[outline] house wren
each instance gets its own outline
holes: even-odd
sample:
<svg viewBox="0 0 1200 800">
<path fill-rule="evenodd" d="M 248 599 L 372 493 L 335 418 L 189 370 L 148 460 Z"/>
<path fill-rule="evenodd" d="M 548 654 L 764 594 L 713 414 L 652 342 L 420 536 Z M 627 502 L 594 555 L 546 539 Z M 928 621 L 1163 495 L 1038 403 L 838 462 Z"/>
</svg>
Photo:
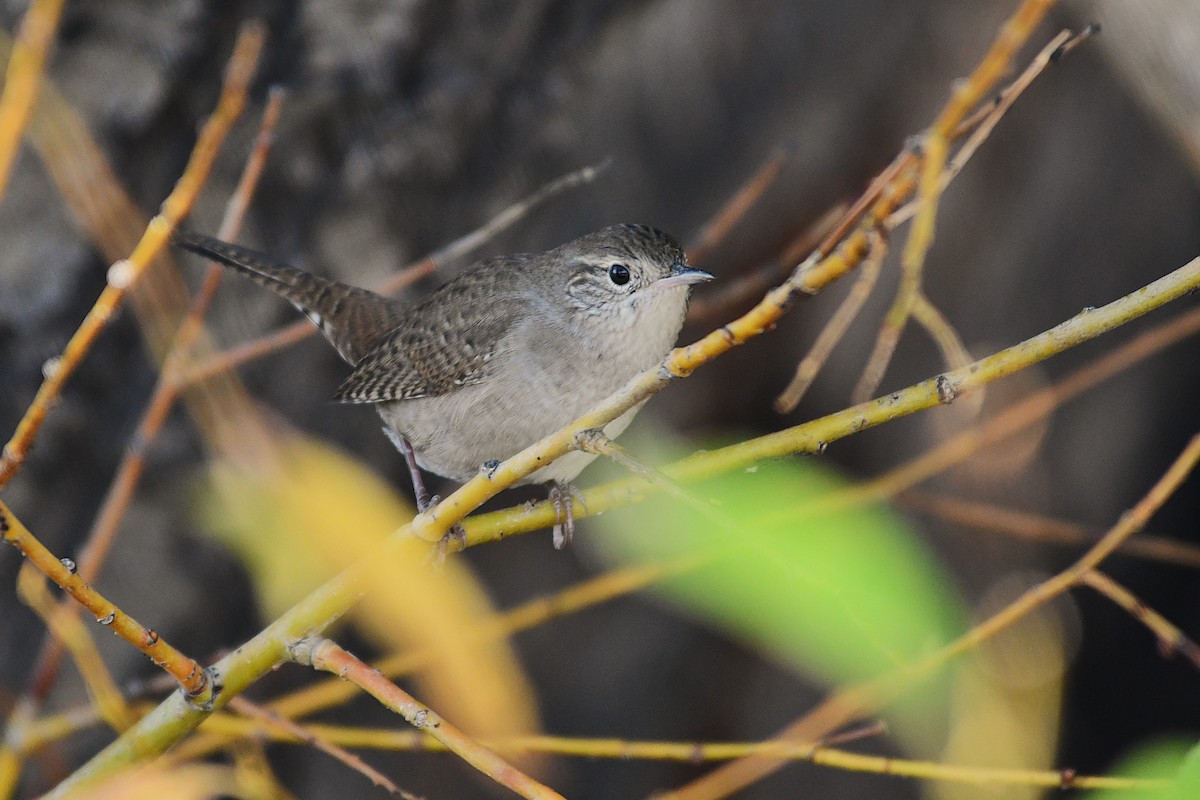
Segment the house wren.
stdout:
<svg viewBox="0 0 1200 800">
<path fill-rule="evenodd" d="M 477 262 L 425 298 L 411 304 L 307 273 L 245 248 L 193 233 L 177 232 L 176 245 L 234 269 L 284 297 L 308 316 L 354 370 L 333 396 L 336 401 L 373 404 L 412 472 L 419 508 L 430 504 L 416 466 L 461 483 L 472 478 L 486 462 L 503 460 L 575 420 L 638 373 L 657 364 L 673 346 L 684 319 L 690 285 L 714 278 L 710 273 L 688 267 L 682 249 L 671 237 L 653 228 L 628 224 L 609 227 L 541 253 L 501 256 Z M 556 508 L 564 497 L 559 486 L 569 482 L 596 456 L 575 450 L 527 476 L 521 483 L 551 482 Z M 629 424 L 640 405 L 607 424 L 604 433 L 617 437 Z M 556 528 L 556 546 L 564 539 Z"/>
</svg>

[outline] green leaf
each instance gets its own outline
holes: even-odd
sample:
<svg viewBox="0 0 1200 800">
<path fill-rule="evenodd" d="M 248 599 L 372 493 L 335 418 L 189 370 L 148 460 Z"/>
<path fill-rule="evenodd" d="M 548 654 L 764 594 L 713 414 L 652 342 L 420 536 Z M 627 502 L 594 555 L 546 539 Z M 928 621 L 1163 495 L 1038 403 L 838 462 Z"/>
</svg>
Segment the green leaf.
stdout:
<svg viewBox="0 0 1200 800">
<path fill-rule="evenodd" d="M 1118 776 L 1150 780 L 1174 779 L 1174 783 L 1169 789 L 1163 790 L 1134 789 L 1130 788 L 1095 790 L 1087 792 L 1084 796 L 1085 800 L 1193 800 L 1200 796 L 1200 747 L 1185 739 L 1163 739 L 1142 744 L 1122 758 L 1111 774 Z"/>
<path fill-rule="evenodd" d="M 1169 796 L 1172 800 L 1182 800 L 1200 797 L 1200 745 L 1193 745 L 1187 752 L 1176 776 L 1176 782 Z"/>
<path fill-rule="evenodd" d="M 868 679 L 908 664 L 947 642 L 962 627 L 955 600 L 938 565 L 904 520 L 887 506 L 844 503 L 848 482 L 831 468 L 814 460 L 792 459 L 687 488 L 708 510 L 697 510 L 678 498 L 666 497 L 601 517 L 597 545 L 609 560 L 624 563 L 708 557 L 706 564 L 656 587 L 655 591 L 673 606 L 829 686 Z M 940 718 L 946 689 L 943 682 L 917 693 L 904 715 L 917 724 L 922 716 Z"/>
</svg>

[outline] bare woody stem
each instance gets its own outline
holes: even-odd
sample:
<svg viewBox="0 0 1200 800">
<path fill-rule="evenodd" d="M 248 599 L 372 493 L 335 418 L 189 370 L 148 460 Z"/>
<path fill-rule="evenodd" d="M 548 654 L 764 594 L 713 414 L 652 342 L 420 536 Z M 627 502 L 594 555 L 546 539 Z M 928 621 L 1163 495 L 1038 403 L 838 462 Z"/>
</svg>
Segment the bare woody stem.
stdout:
<svg viewBox="0 0 1200 800">
<path fill-rule="evenodd" d="M 36 102 L 43 69 L 61 16 L 64 0 L 37 0 L 30 7 L 24 18 L 7 68 L 3 94 L 0 98 L 0 197 L 4 196 L 23 134 Z"/>
<path fill-rule="evenodd" d="M 296 661 L 336 675 L 355 684 L 391 710 L 399 714 L 415 727 L 431 736 L 478 770 L 529 800 L 564 800 L 558 793 L 531 778 L 461 731 L 383 676 L 380 672 L 328 639 L 312 638 L 300 640 L 288 649 Z"/>
<path fill-rule="evenodd" d="M 845 737 L 833 736 L 816 743 L 773 740 L 763 741 L 655 741 L 608 738 L 599 739 L 548 735 L 528 735 L 486 740 L 483 744 L 496 751 L 514 755 L 531 753 L 597 759 L 671 761 L 691 764 L 724 761 L 756 755 L 817 764 L 842 770 L 971 785 L 1037 786 L 1058 789 L 1066 780 L 1075 789 L 1119 789 L 1150 791 L 1167 789 L 1172 782 L 1166 779 L 1074 774 L 1069 770 L 999 768 L 931 762 L 863 754 L 833 747 Z M 343 747 L 366 748 L 397 752 L 446 752 L 446 746 L 417 730 L 312 724 L 304 730 Z M 204 727 L 226 738 L 264 736 L 278 742 L 307 743 L 310 737 L 226 714 L 216 714 Z M 854 731 L 860 738 L 863 731 Z"/>
<path fill-rule="evenodd" d="M 398 787 L 391 779 L 356 755 L 312 730 L 251 702 L 244 697 L 239 696 L 230 700 L 229 707 L 243 717 L 256 722 L 262 726 L 257 730 L 265 730 L 304 743 L 329 755 L 351 769 L 360 773 L 376 785 L 393 795 L 414 800 L 414 796 Z"/>
<path fill-rule="evenodd" d="M 61 560 L 48 550 L 12 513 L 6 504 L 0 501 L 0 536 L 19 551 L 75 600 L 93 614 L 98 622 L 110 628 L 115 634 L 143 652 L 155 663 L 174 677 L 185 691 L 189 701 L 199 708 L 208 706 L 213 702 L 216 690 L 207 671 L 193 660 L 171 646 L 154 631 L 143 626 L 90 586 L 75 571 L 72 565 Z"/>
<path fill-rule="evenodd" d="M 1195 667 L 1200 668 L 1200 647 L 1177 627 L 1156 611 L 1149 607 L 1129 590 L 1105 574 L 1096 569 L 1092 569 L 1083 573 L 1078 582 L 1088 586 L 1109 599 L 1127 612 L 1136 620 L 1147 627 L 1154 635 L 1158 641 L 1160 652 L 1165 656 L 1178 653 L 1189 660 Z"/>
</svg>

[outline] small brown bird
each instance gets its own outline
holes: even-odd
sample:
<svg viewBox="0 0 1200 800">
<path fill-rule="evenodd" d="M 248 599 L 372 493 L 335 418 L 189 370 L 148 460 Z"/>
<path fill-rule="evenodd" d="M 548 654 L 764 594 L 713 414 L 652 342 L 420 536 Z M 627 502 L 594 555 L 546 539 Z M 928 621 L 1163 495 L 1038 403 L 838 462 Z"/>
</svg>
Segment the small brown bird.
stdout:
<svg viewBox="0 0 1200 800">
<path fill-rule="evenodd" d="M 541 253 L 500 256 L 477 262 L 425 298 L 411 304 L 312 275 L 254 251 L 197 234 L 177 232 L 176 245 L 234 269 L 283 296 L 312 320 L 354 370 L 333 396 L 336 401 L 373 404 L 385 423 L 384 430 L 403 453 L 411 471 L 421 511 L 430 504 L 417 467 L 462 483 L 471 478 L 487 463 L 503 460 L 566 425 L 642 371 L 658 363 L 673 346 L 683 322 L 690 285 L 714 278 L 710 273 L 688 267 L 682 248 L 669 236 L 651 227 L 627 224 L 609 227 Z M 555 525 L 556 547 L 569 539 L 571 523 L 569 483 L 595 456 L 573 451 L 529 475 L 522 483 L 551 483 L 551 496 L 568 526 Z M 605 426 L 604 433 L 614 438 L 628 426 L 640 405 Z"/>
</svg>

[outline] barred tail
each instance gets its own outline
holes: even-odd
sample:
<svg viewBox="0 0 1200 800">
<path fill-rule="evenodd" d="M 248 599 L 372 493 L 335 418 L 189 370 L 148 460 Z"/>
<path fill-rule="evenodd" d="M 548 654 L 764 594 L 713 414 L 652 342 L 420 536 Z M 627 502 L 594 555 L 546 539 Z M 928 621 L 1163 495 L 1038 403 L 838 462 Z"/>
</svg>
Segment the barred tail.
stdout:
<svg viewBox="0 0 1200 800">
<path fill-rule="evenodd" d="M 237 271 L 288 300 L 309 318 L 335 347 L 346 361 L 355 366 L 378 339 L 395 328 L 400 322 L 405 306 L 398 301 L 364 289 L 325 279 L 275 260 L 257 251 L 191 232 L 176 231 L 173 242 L 178 247 Z"/>
</svg>

